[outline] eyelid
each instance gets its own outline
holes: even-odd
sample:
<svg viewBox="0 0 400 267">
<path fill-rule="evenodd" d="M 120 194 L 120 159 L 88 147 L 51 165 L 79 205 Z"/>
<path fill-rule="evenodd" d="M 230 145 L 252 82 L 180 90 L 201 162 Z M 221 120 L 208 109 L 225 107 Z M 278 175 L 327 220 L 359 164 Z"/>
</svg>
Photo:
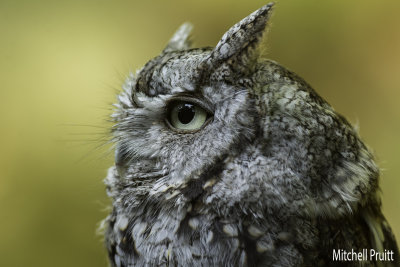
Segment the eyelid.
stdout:
<svg viewBox="0 0 400 267">
<path fill-rule="evenodd" d="M 195 104 L 202 108 L 208 113 L 212 115 L 214 114 L 214 109 L 211 104 L 206 101 L 203 99 L 199 99 L 199 97 L 197 97 L 186 95 L 176 95 L 178 96 L 174 96 L 167 100 L 165 105 L 166 109 L 167 110 L 170 104 L 179 101 L 186 102 Z"/>
</svg>

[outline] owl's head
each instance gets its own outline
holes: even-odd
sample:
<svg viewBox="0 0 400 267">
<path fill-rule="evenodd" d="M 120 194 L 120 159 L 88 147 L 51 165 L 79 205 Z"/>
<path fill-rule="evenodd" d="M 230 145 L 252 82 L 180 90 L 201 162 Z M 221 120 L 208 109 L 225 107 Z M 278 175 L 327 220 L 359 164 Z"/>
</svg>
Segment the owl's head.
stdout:
<svg viewBox="0 0 400 267">
<path fill-rule="evenodd" d="M 113 129 L 113 134 L 116 145 L 115 168 L 111 169 L 106 181 L 110 196 L 124 208 L 131 209 L 150 202 L 165 208 L 199 202 L 222 214 L 251 214 L 257 217 L 266 211 L 282 211 L 312 216 L 333 216 L 350 212 L 370 200 L 377 187 L 378 171 L 370 153 L 349 123 L 339 115 L 303 80 L 295 74 L 274 62 L 260 57 L 260 48 L 273 4 L 268 4 L 248 16 L 229 29 L 214 48 L 191 48 L 189 37 L 191 27 L 188 23 L 180 27 L 161 54 L 147 63 L 137 74 L 129 77 L 121 94 L 113 117 L 116 123 Z"/>
</svg>

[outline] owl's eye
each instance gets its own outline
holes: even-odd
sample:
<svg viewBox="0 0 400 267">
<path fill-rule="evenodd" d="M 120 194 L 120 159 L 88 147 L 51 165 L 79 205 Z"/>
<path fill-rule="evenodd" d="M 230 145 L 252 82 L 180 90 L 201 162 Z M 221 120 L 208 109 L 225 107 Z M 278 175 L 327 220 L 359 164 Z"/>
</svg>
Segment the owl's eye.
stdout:
<svg viewBox="0 0 400 267">
<path fill-rule="evenodd" d="M 175 101 L 170 103 L 168 107 L 168 114 L 167 121 L 170 127 L 176 130 L 183 132 L 193 132 L 198 130 L 202 128 L 209 120 L 210 116 L 208 112 L 203 108 L 197 104 L 186 101 Z"/>
</svg>

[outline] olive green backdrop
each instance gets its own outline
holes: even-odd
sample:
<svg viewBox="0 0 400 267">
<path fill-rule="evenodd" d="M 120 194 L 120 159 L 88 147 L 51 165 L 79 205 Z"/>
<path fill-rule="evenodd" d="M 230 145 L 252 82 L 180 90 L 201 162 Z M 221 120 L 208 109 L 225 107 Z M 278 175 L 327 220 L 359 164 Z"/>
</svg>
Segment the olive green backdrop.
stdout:
<svg viewBox="0 0 400 267">
<path fill-rule="evenodd" d="M 95 231 L 100 220 L 105 217 L 108 204 L 102 180 L 112 162 L 111 146 L 106 144 L 111 106 L 126 74 L 138 68 L 161 51 L 171 35 L 183 21 L 192 21 L 195 26 L 194 37 L 198 46 L 213 46 L 231 25 L 267 2 L 257 0 L 247 1 L 160 1 L 30 1 L 0 0 L 0 123 L 1 127 L 0 150 L 0 266 L 31 266 L 35 267 L 60 266 L 107 266 L 107 261 L 101 238 Z M 376 155 L 382 171 L 383 209 L 396 234 L 400 239 L 400 107 L 400 1 L 349 0 L 321 1 L 313 0 L 281 0 L 276 6 L 267 45 L 269 58 L 276 60 L 304 77 L 335 109 L 360 126 L 360 134 Z"/>
</svg>

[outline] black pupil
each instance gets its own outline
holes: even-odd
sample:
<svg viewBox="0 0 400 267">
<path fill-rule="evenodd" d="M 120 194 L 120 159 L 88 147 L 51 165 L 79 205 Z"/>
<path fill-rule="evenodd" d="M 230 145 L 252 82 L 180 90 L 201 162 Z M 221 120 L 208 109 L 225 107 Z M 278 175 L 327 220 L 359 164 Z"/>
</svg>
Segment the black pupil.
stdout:
<svg viewBox="0 0 400 267">
<path fill-rule="evenodd" d="M 195 107 L 194 105 L 189 103 L 185 103 L 178 108 L 178 117 L 179 121 L 183 124 L 187 124 L 191 122 L 193 119 L 195 115 Z"/>
</svg>

